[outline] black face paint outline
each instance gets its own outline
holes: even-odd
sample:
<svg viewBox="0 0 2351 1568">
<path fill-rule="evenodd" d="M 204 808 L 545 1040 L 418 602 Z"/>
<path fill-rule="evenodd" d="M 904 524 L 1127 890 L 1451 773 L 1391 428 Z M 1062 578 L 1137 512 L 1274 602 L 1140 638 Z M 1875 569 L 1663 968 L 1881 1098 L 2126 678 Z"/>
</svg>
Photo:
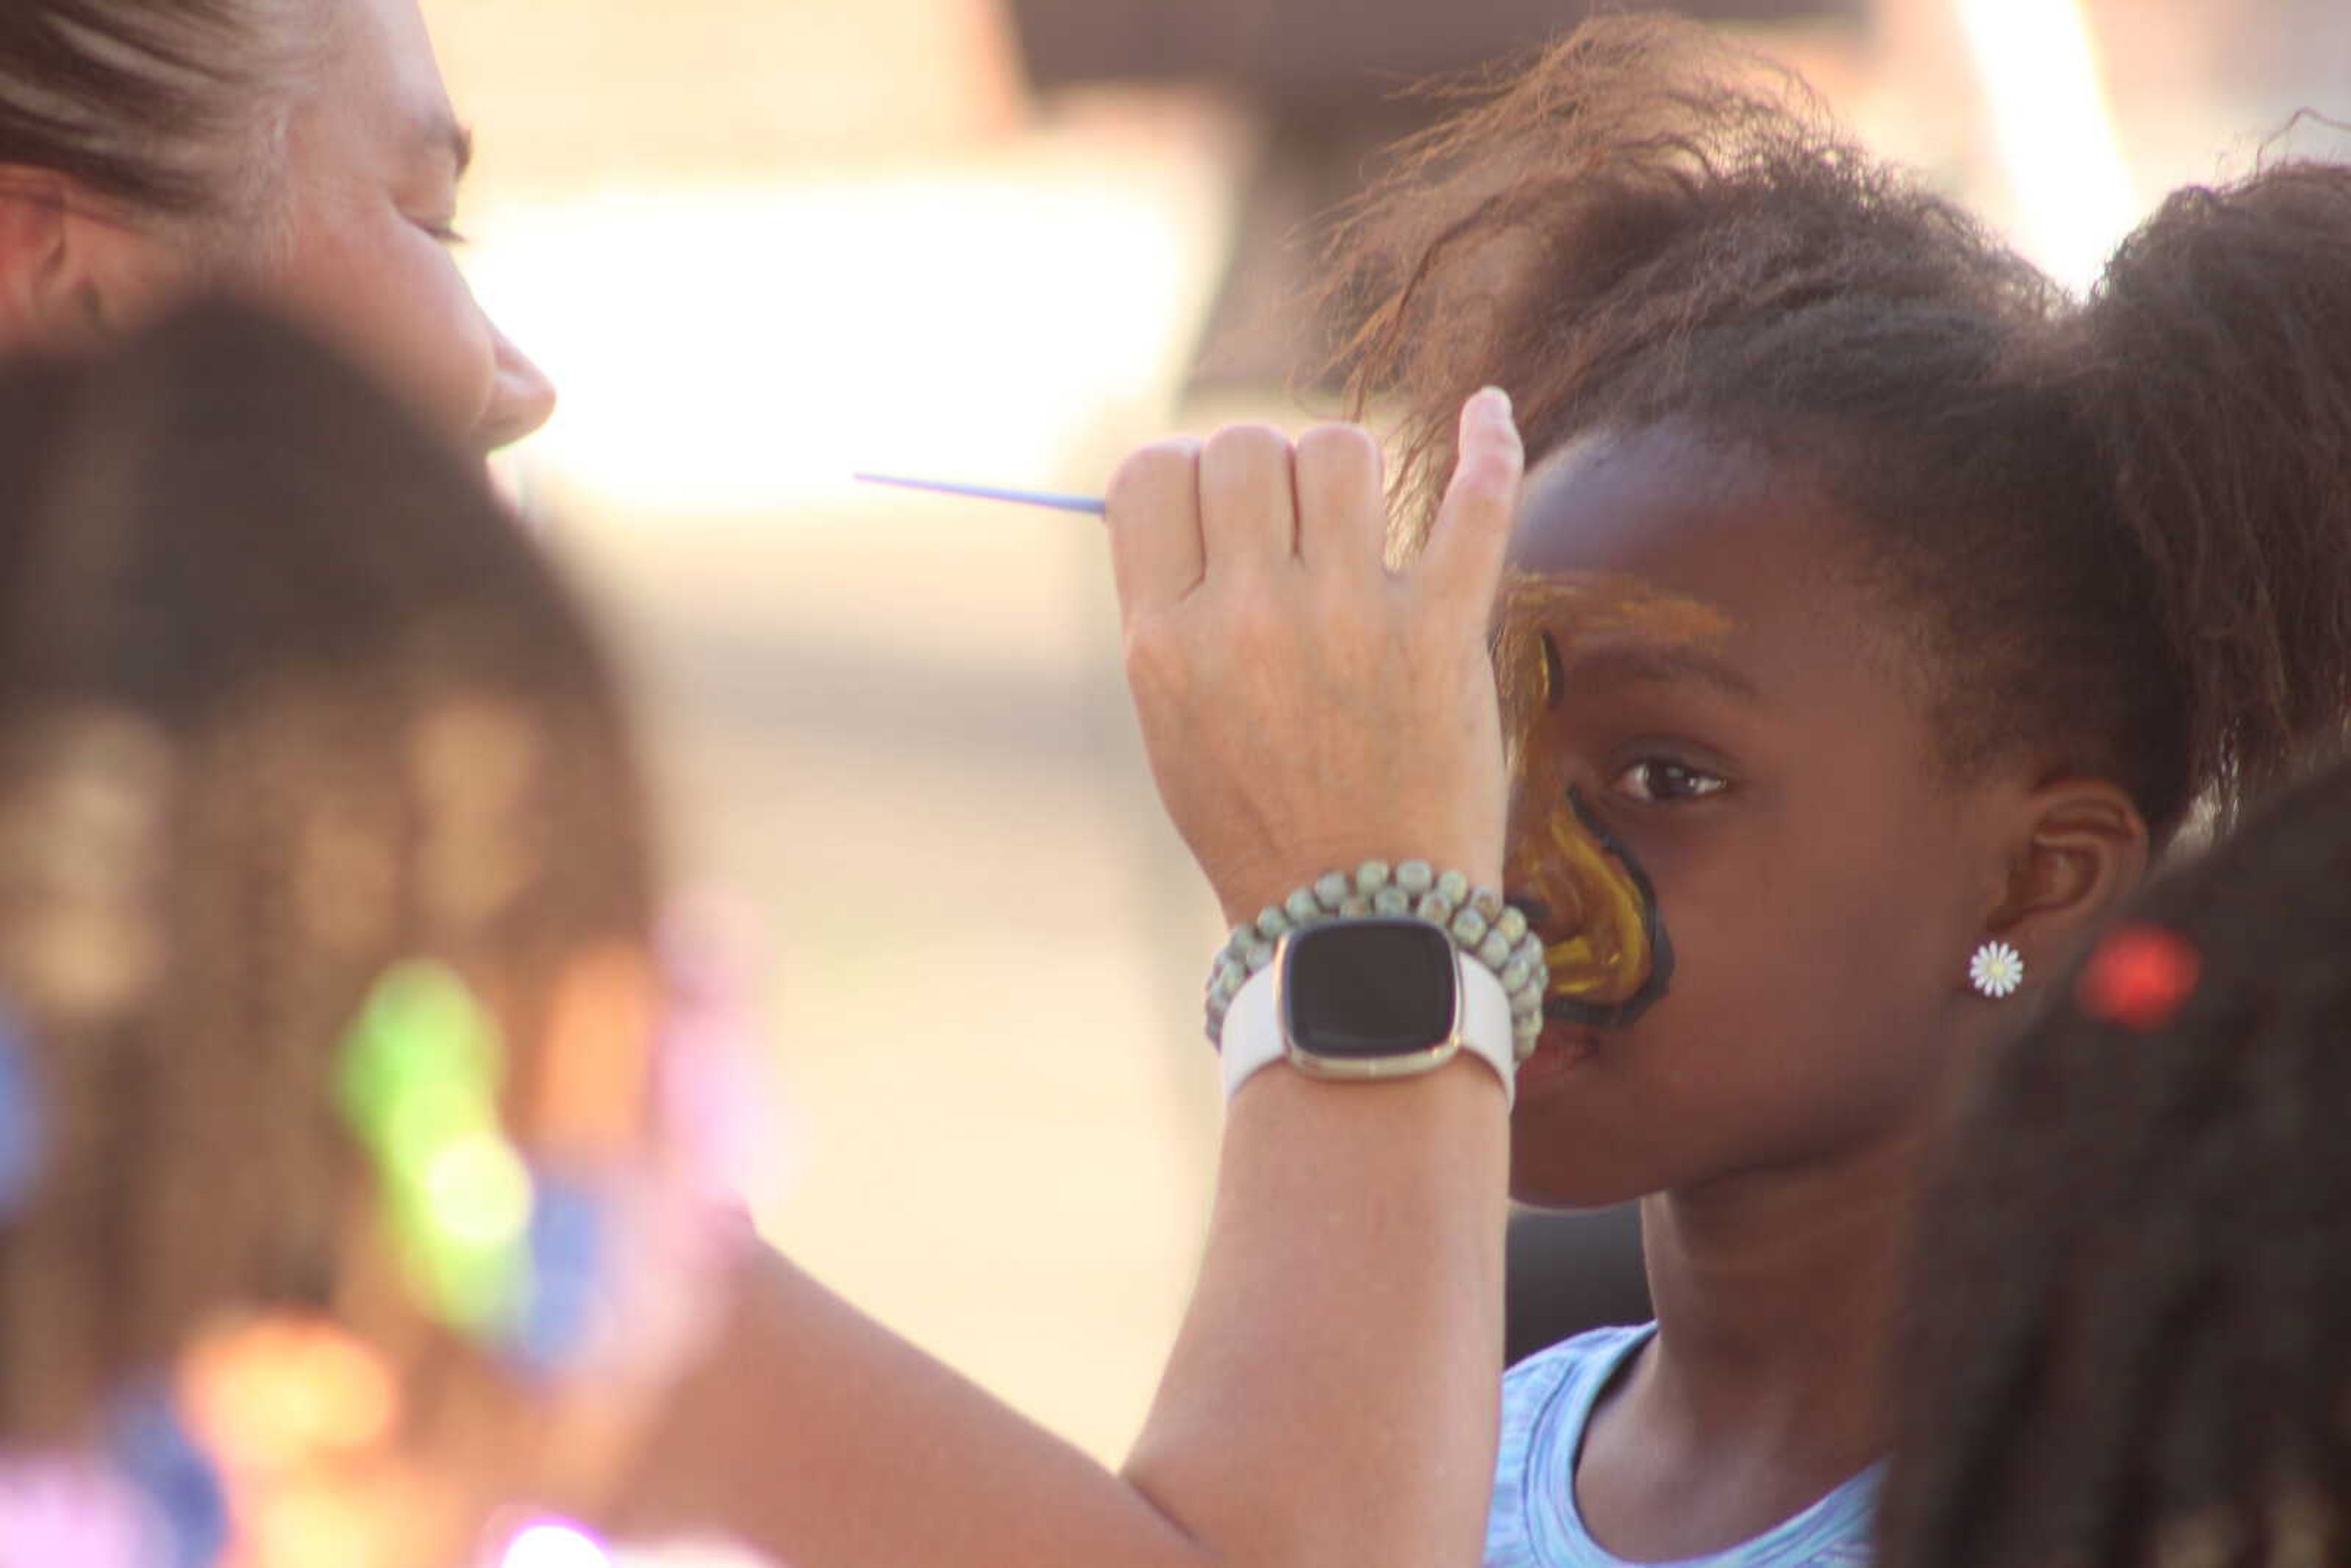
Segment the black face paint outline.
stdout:
<svg viewBox="0 0 2351 1568">
<path fill-rule="evenodd" d="M 1616 1030 L 1630 1026 L 1667 993 L 1677 967 L 1676 953 L 1650 877 L 1628 846 L 1603 822 L 1577 787 L 1568 789 L 1567 800 L 1581 823 L 1603 850 L 1621 864 L 1639 896 L 1643 932 L 1651 955 L 1650 973 L 1638 991 L 1623 1002 L 1604 1006 L 1567 998 L 1546 998 L 1542 1009 L 1545 1019 L 1601 1030 Z"/>
</svg>

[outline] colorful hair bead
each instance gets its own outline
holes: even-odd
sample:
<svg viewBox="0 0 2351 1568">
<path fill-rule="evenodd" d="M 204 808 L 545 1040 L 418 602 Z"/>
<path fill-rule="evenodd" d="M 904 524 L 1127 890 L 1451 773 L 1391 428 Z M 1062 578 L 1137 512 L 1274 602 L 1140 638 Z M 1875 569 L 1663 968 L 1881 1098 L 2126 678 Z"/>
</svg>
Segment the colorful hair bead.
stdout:
<svg viewBox="0 0 2351 1568">
<path fill-rule="evenodd" d="M 118 1473 L 95 1461 L 43 1457 L 0 1459 L 0 1559 L 9 1563 L 71 1564 L 76 1568 L 147 1568 L 158 1553 L 157 1526 L 144 1500 Z"/>
<path fill-rule="evenodd" d="M 0 1009 L 0 1222 L 16 1215 L 29 1203 L 37 1184 L 47 1151 L 38 1080 L 33 1063 L 12 1017 Z"/>
<path fill-rule="evenodd" d="M 559 1371 L 577 1358 L 594 1327 L 594 1309 L 610 1248 L 608 1205 L 586 1186 L 541 1171 L 538 1174 L 528 1235 L 530 1277 L 527 1297 L 510 1332 L 509 1355 L 521 1368 L 542 1376 Z"/>
<path fill-rule="evenodd" d="M 502 1130 L 497 1105 L 504 1058 L 496 1021 L 465 982 L 444 965 L 418 961 L 388 971 L 371 994 L 345 1042 L 338 1085 L 338 1106 L 374 1160 L 388 1217 L 420 1304 L 451 1326 L 479 1338 L 500 1333 L 524 1305 L 528 1290 L 532 1179 L 523 1159 Z"/>
<path fill-rule="evenodd" d="M 107 1452 L 116 1470 L 145 1501 L 162 1526 L 166 1542 L 160 1568 L 213 1568 L 226 1553 L 232 1534 L 227 1491 L 213 1461 L 185 1429 L 174 1402 L 162 1393 L 141 1393 L 124 1397 L 114 1406 L 109 1425 Z"/>
<path fill-rule="evenodd" d="M 368 1451 L 387 1440 L 397 1425 L 402 1400 L 398 1382 L 380 1354 L 348 1330 L 324 1317 L 271 1314 L 231 1323 L 203 1335 L 183 1358 L 177 1378 L 189 1428 L 200 1435 L 227 1474 L 280 1472 L 314 1462 L 321 1456 L 340 1458 Z"/>
<path fill-rule="evenodd" d="M 600 1540 L 581 1527 L 568 1521 L 549 1520 L 533 1522 L 515 1533 L 497 1560 L 500 1568 L 609 1568 L 611 1559 Z"/>
<path fill-rule="evenodd" d="M 2102 941 L 2082 971 L 2075 991 L 2077 1006 L 2091 1017 L 2144 1032 L 2162 1028 L 2193 993 L 2201 977 L 2201 956 L 2187 939 L 2174 932 L 2153 925 L 2137 924 L 2118 927 Z"/>
<path fill-rule="evenodd" d="M 675 1167 L 695 1193 L 739 1204 L 747 1193 L 770 1197 L 787 1189 L 793 1143 L 781 1127 L 785 1109 L 771 1077 L 755 977 L 764 940 L 758 911 L 726 895 L 708 894 L 679 901 L 664 912 L 660 927 L 660 956 L 667 998 L 658 1023 L 656 1108 Z M 1227 951 L 1231 995 L 1249 977 L 1245 956 Z"/>
</svg>

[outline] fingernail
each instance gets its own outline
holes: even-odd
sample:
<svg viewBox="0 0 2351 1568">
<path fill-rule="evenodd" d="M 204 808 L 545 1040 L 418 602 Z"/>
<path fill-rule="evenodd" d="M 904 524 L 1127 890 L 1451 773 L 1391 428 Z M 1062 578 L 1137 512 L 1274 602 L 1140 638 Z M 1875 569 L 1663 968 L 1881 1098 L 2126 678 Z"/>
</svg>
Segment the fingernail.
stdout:
<svg viewBox="0 0 2351 1568">
<path fill-rule="evenodd" d="M 1497 423 L 1510 423 L 1515 414 L 1512 401 L 1507 391 L 1498 386 L 1489 385 L 1481 389 L 1475 396 L 1481 405 L 1478 412 L 1483 417 Z"/>
</svg>

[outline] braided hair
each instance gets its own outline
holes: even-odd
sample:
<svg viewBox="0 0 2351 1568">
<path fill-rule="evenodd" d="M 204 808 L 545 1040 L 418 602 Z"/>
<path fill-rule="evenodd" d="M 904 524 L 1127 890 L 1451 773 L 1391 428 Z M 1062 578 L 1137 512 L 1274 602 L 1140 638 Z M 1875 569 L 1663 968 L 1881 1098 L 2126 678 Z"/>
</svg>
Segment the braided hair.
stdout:
<svg viewBox="0 0 2351 1568">
<path fill-rule="evenodd" d="M 2075 302 L 1959 208 L 1844 141 L 1804 88 L 1691 24 L 1622 16 L 1588 23 L 1526 67 L 1469 88 L 1458 113 L 1412 142 L 1334 231 L 1327 306 L 1357 409 L 1396 409 L 1404 425 L 1398 483 L 1410 549 L 1450 468 L 1453 411 L 1482 383 L 1507 387 L 1536 460 L 1586 433 L 1679 421 L 1803 474 L 1856 520 L 1855 558 L 1905 624 L 1938 731 L 1957 769 L 2016 760 L 2115 780 L 2128 790 L 2160 843 L 2202 803 L 2221 816 L 2343 727 L 2351 688 L 2351 167 L 2282 162 L 2233 186 L 2178 192 L 2117 253 L 2089 299 Z"/>
<path fill-rule="evenodd" d="M 470 977 L 506 1024 L 517 1092 L 528 1092 L 538 1017 L 560 967 L 589 944 L 649 941 L 652 871 L 640 788 L 613 680 L 573 600 L 469 467 L 370 385 L 293 333 L 237 308 L 209 307 L 94 367 L 17 366 L 0 375 L 0 469 L 11 504 L 0 517 L 0 1014 L 33 1071 L 47 1152 L 27 1206 L 0 1222 L 0 1446 L 63 1447 L 80 1437 L 109 1390 L 169 1366 L 211 1315 L 230 1308 L 333 1313 L 365 1284 L 347 1269 L 371 1209 L 367 1164 L 338 1120 L 330 1093 L 339 1043 L 372 984 L 396 961 L 434 958 Z"/>
<path fill-rule="evenodd" d="M 2149 890 L 2135 919 L 2185 940 L 2199 972 L 2192 992 L 2170 1017 L 2112 1022 L 2096 1006 L 2060 1008 L 1995 1063 L 1977 1088 L 1927 1204 L 1902 1347 L 1900 1415 L 1880 1522 L 1884 1568 L 2061 1562 L 2093 1568 L 2158 1563 L 2186 1568 L 2336 1563 L 2351 1552 L 2351 1142 L 2343 1125 L 2351 1097 L 2351 767 L 2336 767 L 2273 801 L 2231 841 Z"/>
</svg>

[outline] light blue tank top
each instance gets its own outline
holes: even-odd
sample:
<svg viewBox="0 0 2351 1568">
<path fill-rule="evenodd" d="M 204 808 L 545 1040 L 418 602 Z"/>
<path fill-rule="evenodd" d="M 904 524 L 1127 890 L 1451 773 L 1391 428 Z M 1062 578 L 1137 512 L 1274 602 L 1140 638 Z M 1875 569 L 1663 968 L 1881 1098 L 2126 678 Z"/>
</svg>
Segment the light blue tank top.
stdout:
<svg viewBox="0 0 2351 1568">
<path fill-rule="evenodd" d="M 1592 1331 L 1541 1352 L 1512 1367 L 1505 1379 L 1498 1475 L 1484 1556 L 1485 1568 L 1636 1568 L 1601 1548 L 1581 1520 L 1573 1489 L 1575 1468 L 1590 1415 L 1618 1370 L 1656 1332 L 1651 1325 Z M 1680 1561 L 1668 1568 L 1867 1568 L 1872 1515 L 1881 1467 L 1872 1467 L 1771 1531 L 1722 1552 Z"/>
</svg>

